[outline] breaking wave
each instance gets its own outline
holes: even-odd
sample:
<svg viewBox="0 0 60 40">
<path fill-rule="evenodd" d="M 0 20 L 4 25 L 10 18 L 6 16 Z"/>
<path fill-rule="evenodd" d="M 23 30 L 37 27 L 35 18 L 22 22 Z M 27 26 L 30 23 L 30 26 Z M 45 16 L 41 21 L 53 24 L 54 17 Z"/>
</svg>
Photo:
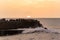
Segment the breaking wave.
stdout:
<svg viewBox="0 0 60 40">
<path fill-rule="evenodd" d="M 23 29 L 25 30 L 21 33 L 26 33 L 37 32 L 43 32 L 54 33 L 59 33 L 60 35 L 60 29 L 49 28 L 45 29 L 40 27 L 41 28 L 38 27 L 34 29 Z"/>
<path fill-rule="evenodd" d="M 60 34 L 60 29 L 47 28 L 47 29 L 37 27 L 37 28 L 32 29 L 34 28 L 24 29 L 15 29 L 17 30 L 14 29 L 10 30 L 0 31 L 0 36 L 6 36 L 11 35 L 22 34 L 35 33 L 39 32 L 40 34 L 42 32 L 47 33 L 51 33 Z"/>
</svg>

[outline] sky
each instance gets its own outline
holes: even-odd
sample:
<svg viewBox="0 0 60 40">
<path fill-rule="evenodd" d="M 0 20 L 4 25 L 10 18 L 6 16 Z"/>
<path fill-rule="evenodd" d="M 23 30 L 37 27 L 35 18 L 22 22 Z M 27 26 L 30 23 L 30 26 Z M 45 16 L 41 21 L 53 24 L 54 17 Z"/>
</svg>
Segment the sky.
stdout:
<svg viewBox="0 0 60 40">
<path fill-rule="evenodd" d="M 60 18 L 60 0 L 0 0 L 0 18 L 27 18 L 27 16 L 30 16 L 32 18 Z"/>
</svg>

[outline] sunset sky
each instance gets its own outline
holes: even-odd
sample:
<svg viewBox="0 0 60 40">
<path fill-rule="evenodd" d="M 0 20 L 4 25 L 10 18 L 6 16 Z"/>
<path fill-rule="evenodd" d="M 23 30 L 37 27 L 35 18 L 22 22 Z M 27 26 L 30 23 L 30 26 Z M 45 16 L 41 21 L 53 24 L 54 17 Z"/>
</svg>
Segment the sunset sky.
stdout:
<svg viewBox="0 0 60 40">
<path fill-rule="evenodd" d="M 58 18 L 59 17 L 60 19 L 60 0 L 0 0 L 0 18 L 27 18 L 27 16 L 31 16 L 31 18 Z"/>
</svg>

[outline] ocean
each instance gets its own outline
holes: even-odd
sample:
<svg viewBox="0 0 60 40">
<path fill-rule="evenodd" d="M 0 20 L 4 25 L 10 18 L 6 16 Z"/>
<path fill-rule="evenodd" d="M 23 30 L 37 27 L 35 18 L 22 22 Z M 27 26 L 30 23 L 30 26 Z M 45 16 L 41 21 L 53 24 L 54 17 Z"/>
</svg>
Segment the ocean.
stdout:
<svg viewBox="0 0 60 40">
<path fill-rule="evenodd" d="M 14 35 L 8 36 L 0 36 L 0 40 L 60 40 L 60 19 L 58 18 L 59 19 L 54 18 L 48 19 L 50 18 L 43 19 L 45 18 L 39 19 L 38 17 L 37 21 L 38 20 L 44 25 L 42 26 L 49 28 L 47 29 L 41 29 L 38 31 L 31 33 L 26 33 Z"/>
</svg>

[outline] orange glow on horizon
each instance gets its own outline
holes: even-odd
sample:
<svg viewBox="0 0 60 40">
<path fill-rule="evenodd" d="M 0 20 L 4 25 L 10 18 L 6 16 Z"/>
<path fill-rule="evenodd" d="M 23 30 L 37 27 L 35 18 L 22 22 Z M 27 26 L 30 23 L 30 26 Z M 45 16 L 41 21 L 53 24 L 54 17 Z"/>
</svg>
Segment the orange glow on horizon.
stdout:
<svg viewBox="0 0 60 40">
<path fill-rule="evenodd" d="M 60 1 L 58 0 L 0 0 L 0 18 L 27 18 L 25 17 L 29 15 L 33 18 L 60 18 Z"/>
</svg>

